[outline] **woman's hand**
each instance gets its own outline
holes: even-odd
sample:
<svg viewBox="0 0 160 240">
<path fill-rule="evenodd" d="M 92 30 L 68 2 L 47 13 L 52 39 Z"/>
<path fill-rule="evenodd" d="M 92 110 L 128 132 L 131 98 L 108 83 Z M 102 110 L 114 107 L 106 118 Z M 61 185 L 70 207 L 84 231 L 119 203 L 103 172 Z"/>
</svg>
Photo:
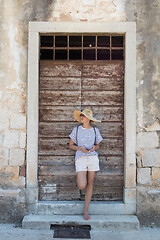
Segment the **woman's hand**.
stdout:
<svg viewBox="0 0 160 240">
<path fill-rule="evenodd" d="M 84 152 L 82 153 L 86 153 L 90 150 L 85 149 L 87 148 L 81 147 L 80 146 L 80 151 Z"/>
<path fill-rule="evenodd" d="M 91 145 L 91 149 L 88 151 L 92 152 L 96 150 L 96 148 L 94 144 L 92 147 Z"/>
</svg>

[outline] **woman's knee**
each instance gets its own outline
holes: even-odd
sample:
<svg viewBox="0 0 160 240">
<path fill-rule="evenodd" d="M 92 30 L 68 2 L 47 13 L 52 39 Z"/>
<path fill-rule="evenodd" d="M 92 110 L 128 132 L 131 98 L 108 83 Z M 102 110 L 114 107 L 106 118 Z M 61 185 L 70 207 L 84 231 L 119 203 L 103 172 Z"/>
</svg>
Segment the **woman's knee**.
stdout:
<svg viewBox="0 0 160 240">
<path fill-rule="evenodd" d="M 87 184 L 87 188 L 92 189 L 93 187 L 93 182 L 88 182 Z"/>
<path fill-rule="evenodd" d="M 86 186 L 86 183 L 77 183 L 79 190 L 84 190 Z"/>
</svg>

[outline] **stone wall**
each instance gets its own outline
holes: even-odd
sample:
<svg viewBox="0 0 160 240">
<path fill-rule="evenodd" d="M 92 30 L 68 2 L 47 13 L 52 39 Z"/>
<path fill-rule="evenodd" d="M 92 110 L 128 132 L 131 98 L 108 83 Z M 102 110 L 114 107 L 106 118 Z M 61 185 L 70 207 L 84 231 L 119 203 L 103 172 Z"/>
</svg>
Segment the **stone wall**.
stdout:
<svg viewBox="0 0 160 240">
<path fill-rule="evenodd" d="M 160 133 L 160 93 L 159 89 L 160 85 L 159 75 L 160 65 L 160 4 L 159 0 L 148 1 L 144 0 L 76 0 L 76 5 L 74 0 L 39 0 L 37 5 L 37 0 L 0 0 L 0 49 L 1 53 L 0 58 L 0 141 L 0 221 L 6 222 L 20 221 L 23 216 L 26 212 L 25 185 L 26 136 L 27 98 L 27 70 L 28 30 L 28 21 L 35 21 L 100 21 L 104 22 L 121 21 L 133 21 L 137 23 L 137 214 L 142 224 L 151 225 L 159 225 L 160 219 L 159 201 L 160 191 L 159 185 L 160 181 L 160 145 L 159 141 Z"/>
<path fill-rule="evenodd" d="M 160 183 L 160 90 L 160 27 L 160 0 L 147 1 L 143 0 L 139 1 L 132 0 L 125 3 L 126 21 L 135 21 L 137 24 L 137 214 L 142 224 L 149 225 L 155 225 L 160 226 Z"/>
</svg>

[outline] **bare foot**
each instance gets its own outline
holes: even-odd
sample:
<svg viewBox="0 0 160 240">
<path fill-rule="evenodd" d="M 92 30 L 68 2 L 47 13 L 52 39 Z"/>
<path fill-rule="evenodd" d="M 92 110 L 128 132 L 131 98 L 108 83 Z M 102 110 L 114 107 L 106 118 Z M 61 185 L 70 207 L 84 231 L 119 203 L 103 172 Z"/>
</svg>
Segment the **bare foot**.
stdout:
<svg viewBox="0 0 160 240">
<path fill-rule="evenodd" d="M 83 213 L 85 221 L 86 220 L 90 220 L 90 217 L 86 211 L 85 213 Z"/>
</svg>

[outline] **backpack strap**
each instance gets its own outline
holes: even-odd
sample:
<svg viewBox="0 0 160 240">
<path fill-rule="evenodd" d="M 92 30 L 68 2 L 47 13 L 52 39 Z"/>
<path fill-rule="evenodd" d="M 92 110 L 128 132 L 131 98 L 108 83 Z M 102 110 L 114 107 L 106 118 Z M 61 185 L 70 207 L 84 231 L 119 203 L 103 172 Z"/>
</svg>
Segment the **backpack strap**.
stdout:
<svg viewBox="0 0 160 240">
<path fill-rule="evenodd" d="M 96 133 L 95 126 L 93 126 L 93 127 L 95 134 L 95 138 L 94 145 L 96 145 Z"/>
<path fill-rule="evenodd" d="M 78 126 L 77 124 L 76 133 L 76 146 L 78 146 L 78 129 L 80 125 L 81 127 L 81 124 L 79 124 Z"/>
<path fill-rule="evenodd" d="M 78 130 L 79 124 L 76 129 L 76 146 L 78 146 L 78 141 L 77 137 L 78 133 Z"/>
</svg>

